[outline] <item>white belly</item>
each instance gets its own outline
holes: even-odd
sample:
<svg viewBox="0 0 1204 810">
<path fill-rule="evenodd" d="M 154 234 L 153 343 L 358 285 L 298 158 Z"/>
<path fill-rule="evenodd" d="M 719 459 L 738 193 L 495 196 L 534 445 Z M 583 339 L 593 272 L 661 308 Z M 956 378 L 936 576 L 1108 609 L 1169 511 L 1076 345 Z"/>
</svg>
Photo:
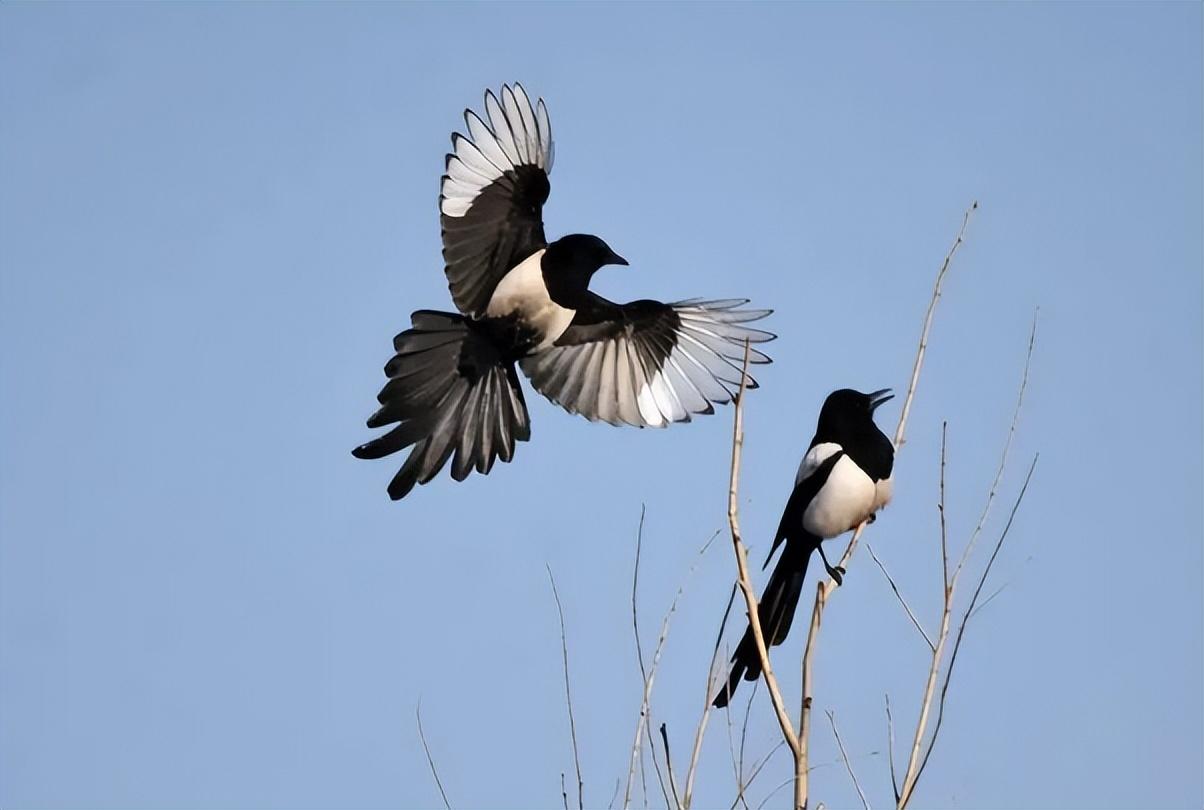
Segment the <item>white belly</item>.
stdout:
<svg viewBox="0 0 1204 810">
<path fill-rule="evenodd" d="M 541 266 L 541 258 L 545 251 L 541 249 L 523 261 L 507 273 L 495 289 L 486 309 L 486 315 L 490 317 L 516 316 L 523 325 L 535 331 L 539 337 L 534 350 L 538 351 L 550 347 L 568 327 L 575 314 L 575 310 L 567 309 L 553 302 L 548 294 L 544 281 Z"/>
<path fill-rule="evenodd" d="M 822 538 L 833 538 L 855 527 L 868 518 L 874 512 L 877 490 L 875 482 L 867 475 L 847 456 L 842 456 L 832 468 L 825 483 L 804 511 L 803 527 L 807 532 Z"/>
</svg>

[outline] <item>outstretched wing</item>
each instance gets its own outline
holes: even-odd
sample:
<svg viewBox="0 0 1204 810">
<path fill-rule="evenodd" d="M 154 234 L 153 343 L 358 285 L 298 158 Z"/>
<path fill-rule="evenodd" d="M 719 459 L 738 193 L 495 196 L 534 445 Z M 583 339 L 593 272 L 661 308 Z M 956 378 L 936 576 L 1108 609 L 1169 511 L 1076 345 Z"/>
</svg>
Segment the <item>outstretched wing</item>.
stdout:
<svg viewBox="0 0 1204 810">
<path fill-rule="evenodd" d="M 672 422 L 689 421 L 692 413 L 713 413 L 712 403 L 728 403 L 739 390 L 745 342 L 756 344 L 771 340 L 775 335 L 743 325 L 768 315 L 771 310 L 740 309 L 746 300 L 660 302 L 644 300 L 619 305 L 591 293 L 589 305 L 578 309 L 572 323 L 551 348 L 521 360 L 521 367 L 537 390 L 567 410 L 593 420 L 644 427 L 663 427 Z M 750 347 L 750 363 L 769 363 L 769 357 Z M 745 387 L 758 387 L 750 375 Z"/>
<path fill-rule="evenodd" d="M 447 156 L 440 197 L 441 224 L 445 270 L 454 303 L 463 314 L 481 317 L 497 284 L 508 271 L 546 244 L 542 221 L 542 207 L 551 190 L 548 178 L 554 156 L 549 119 L 542 99 L 533 107 L 521 85 L 502 86 L 500 102 L 489 90 L 485 95 L 486 122 L 470 109 L 464 113 L 468 134 L 453 133 L 453 152 Z"/>
</svg>

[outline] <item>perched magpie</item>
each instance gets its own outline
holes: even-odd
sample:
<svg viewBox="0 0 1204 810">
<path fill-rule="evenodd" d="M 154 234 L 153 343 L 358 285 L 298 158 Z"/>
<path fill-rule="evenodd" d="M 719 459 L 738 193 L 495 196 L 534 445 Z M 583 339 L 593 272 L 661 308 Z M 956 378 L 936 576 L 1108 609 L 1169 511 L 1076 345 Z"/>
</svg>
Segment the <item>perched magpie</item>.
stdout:
<svg viewBox="0 0 1204 810">
<path fill-rule="evenodd" d="M 667 304 L 645 299 L 619 305 L 589 291 L 590 278 L 603 266 L 629 264 L 599 237 L 574 233 L 548 243 L 540 214 L 547 198 L 554 151 L 548 115 L 542 98 L 533 106 L 521 85 L 484 97 L 485 118 L 465 110 L 467 134 L 453 133 L 439 201 L 445 273 L 458 314 L 425 310 L 412 313 L 411 327 L 394 338 L 395 354 L 384 368 L 388 381 L 378 395 L 380 407 L 367 421 L 368 427 L 396 426 L 352 451 L 357 458 L 374 459 L 414 447 L 387 489 L 393 500 L 402 498 L 417 484 L 426 484 L 452 459 L 452 478 L 462 481 L 473 469 L 487 475 L 497 458 L 509 463 L 517 442 L 530 439 L 529 417 L 515 368 L 516 362 L 538 391 L 570 412 L 614 424 L 659 427 L 713 411 L 712 403 L 728 403 L 739 388 L 745 341 L 755 344 L 773 339 L 772 334 L 745 326 L 771 311 L 743 309 L 746 300 L 688 300 Z M 769 357 L 752 348 L 751 363 L 768 363 Z"/>
<path fill-rule="evenodd" d="M 891 499 L 894 446 L 872 421 L 875 409 L 893 397 L 887 388 L 867 394 L 844 388 L 830 394 L 822 407 L 815 434 L 802 461 L 765 565 L 784 541 L 785 547 L 760 600 L 758 614 L 767 647 L 782 644 L 791 628 L 811 553 L 818 550 L 829 575 L 841 583 L 843 569 L 829 565 L 821 540 L 834 538 L 870 519 Z M 729 680 L 713 701 L 714 707 L 725 707 L 741 679 L 754 680 L 761 674 L 761 663 L 750 626 L 735 651 Z"/>
</svg>

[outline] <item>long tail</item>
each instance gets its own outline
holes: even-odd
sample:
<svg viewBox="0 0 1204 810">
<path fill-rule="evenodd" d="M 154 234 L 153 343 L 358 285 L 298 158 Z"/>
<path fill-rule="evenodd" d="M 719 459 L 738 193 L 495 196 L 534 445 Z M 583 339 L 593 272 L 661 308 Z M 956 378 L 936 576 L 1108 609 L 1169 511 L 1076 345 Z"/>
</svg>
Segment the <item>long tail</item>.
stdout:
<svg viewBox="0 0 1204 810">
<path fill-rule="evenodd" d="M 395 354 L 384 368 L 389 380 L 377 396 L 382 407 L 366 421 L 370 429 L 399 422 L 391 431 L 352 450 L 356 458 L 375 459 L 415 446 L 387 489 L 394 501 L 403 497 L 417 484 L 425 484 L 435 477 L 453 454 L 452 477 L 460 482 L 473 470 L 487 475 L 497 458 L 508 463 L 513 456 L 516 442 L 529 440 L 529 418 L 513 362 L 499 355 L 493 344 L 481 335 L 474 323 L 459 315 L 422 310 L 412 314 L 412 327 L 394 338 Z"/>
<path fill-rule="evenodd" d="M 814 538 L 804 536 L 788 540 L 765 588 L 758 607 L 758 614 L 767 647 L 780 645 L 789 633 L 800 597 L 809 559 L 819 542 Z M 732 657 L 732 667 L 727 683 L 714 699 L 713 706 L 719 708 L 727 706 L 741 679 L 753 681 L 761 675 L 761 664 L 751 626 L 745 632 Z"/>
</svg>

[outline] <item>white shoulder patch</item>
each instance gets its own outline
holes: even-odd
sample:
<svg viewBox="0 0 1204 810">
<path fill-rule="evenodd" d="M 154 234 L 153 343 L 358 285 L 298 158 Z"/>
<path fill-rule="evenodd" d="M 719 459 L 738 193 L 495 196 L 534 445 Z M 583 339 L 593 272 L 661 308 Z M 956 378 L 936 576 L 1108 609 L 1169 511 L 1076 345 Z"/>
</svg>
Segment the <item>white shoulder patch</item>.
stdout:
<svg viewBox="0 0 1204 810">
<path fill-rule="evenodd" d="M 829 457 L 842 449 L 841 445 L 831 442 L 824 442 L 816 445 L 809 450 L 801 461 L 795 480 L 795 486 L 808 477 Z"/>
</svg>

